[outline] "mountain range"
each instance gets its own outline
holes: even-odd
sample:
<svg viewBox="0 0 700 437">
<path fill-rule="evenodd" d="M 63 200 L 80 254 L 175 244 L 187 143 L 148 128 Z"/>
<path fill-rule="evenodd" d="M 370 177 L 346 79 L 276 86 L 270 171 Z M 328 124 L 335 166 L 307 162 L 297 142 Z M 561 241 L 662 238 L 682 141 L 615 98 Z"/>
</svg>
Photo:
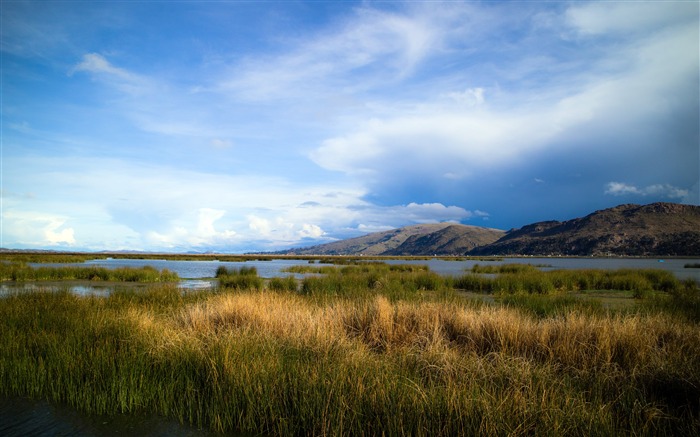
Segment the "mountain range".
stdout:
<svg viewBox="0 0 700 437">
<path fill-rule="evenodd" d="M 451 223 L 419 224 L 315 246 L 288 250 L 284 254 L 295 255 L 354 255 L 399 256 L 527 255 L 554 256 L 700 256 L 700 206 L 669 203 L 654 203 L 646 205 L 626 204 L 594 212 L 584 217 L 563 221 L 542 221 L 507 231 L 497 229 Z"/>
</svg>

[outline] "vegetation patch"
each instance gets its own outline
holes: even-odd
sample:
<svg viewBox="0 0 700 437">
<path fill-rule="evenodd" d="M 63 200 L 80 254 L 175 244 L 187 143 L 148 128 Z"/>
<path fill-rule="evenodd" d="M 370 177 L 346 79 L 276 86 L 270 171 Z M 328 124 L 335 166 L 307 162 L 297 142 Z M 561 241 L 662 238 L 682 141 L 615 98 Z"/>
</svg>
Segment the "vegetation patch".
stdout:
<svg viewBox="0 0 700 437">
<path fill-rule="evenodd" d="M 416 266 L 400 267 L 384 264 L 355 264 L 334 267 L 326 273 L 298 280 L 291 276 L 263 281 L 254 268 L 218 269 L 219 289 L 182 293 L 175 284 L 151 284 L 140 290 L 122 288 L 107 296 L 77 296 L 67 292 L 10 293 L 0 301 L 0 395 L 40 398 L 69 405 L 87 414 L 154 413 L 221 432 L 239 431 L 277 435 L 514 435 L 546 433 L 550 435 L 698 435 L 700 431 L 700 293 L 695 282 L 670 281 L 666 275 L 647 271 L 577 271 L 568 276 L 524 268 L 488 277 L 473 273 L 450 279 Z M 632 307 L 619 310 L 603 306 L 596 297 L 614 290 L 582 288 L 582 283 L 630 288 L 622 293 L 630 299 L 639 288 L 653 290 Z M 478 301 L 461 296 L 457 289 L 476 291 L 476 285 L 486 288 L 493 302 Z M 553 286 L 543 291 L 536 281 Z"/>
<path fill-rule="evenodd" d="M 472 269 L 472 274 L 468 274 L 456 279 L 455 286 L 466 290 L 493 293 L 499 292 L 504 293 L 550 293 L 560 291 L 604 290 L 613 290 L 636 291 L 640 293 L 647 291 L 669 292 L 696 287 L 694 281 L 679 281 L 670 271 L 655 269 L 623 269 L 613 270 L 591 269 L 539 271 L 537 267 L 526 264 L 507 264 L 498 266 L 485 266 L 475 265 Z M 497 275 L 493 277 L 482 276 L 483 272 Z"/>
<path fill-rule="evenodd" d="M 263 280 L 257 274 L 257 269 L 254 267 L 243 266 L 236 269 L 228 269 L 224 266 L 219 266 L 216 272 L 216 278 L 218 279 L 220 287 L 241 290 L 246 290 L 250 289 L 261 290 L 263 287 Z"/>
<path fill-rule="evenodd" d="M 129 282 L 173 282 L 179 280 L 178 274 L 167 269 L 158 270 L 150 266 L 138 268 L 125 267 L 112 269 L 102 267 L 78 265 L 72 266 L 51 267 L 45 266 L 33 267 L 25 263 L 17 262 L 2 262 L 0 266 L 0 281 L 45 281 L 68 280 L 112 281 Z"/>
</svg>

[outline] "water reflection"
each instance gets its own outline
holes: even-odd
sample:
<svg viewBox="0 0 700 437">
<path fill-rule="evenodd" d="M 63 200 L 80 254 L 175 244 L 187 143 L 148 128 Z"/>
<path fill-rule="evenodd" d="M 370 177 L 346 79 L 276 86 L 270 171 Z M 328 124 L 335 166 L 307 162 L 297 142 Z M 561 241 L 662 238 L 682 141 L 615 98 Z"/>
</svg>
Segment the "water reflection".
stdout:
<svg viewBox="0 0 700 437">
<path fill-rule="evenodd" d="M 17 398 L 0 398 L 0 435 L 8 437 L 33 436 L 74 436 L 99 437 L 103 436 L 188 437 L 212 437 L 221 435 L 207 430 L 202 430 L 156 415 L 120 414 L 112 416 L 100 415 L 84 415 L 66 406 L 56 405 L 43 400 L 34 400 L 16 397 Z M 244 434 L 234 434 L 240 436 Z"/>
<path fill-rule="evenodd" d="M 459 276 L 464 274 L 477 264 L 499 265 L 508 263 L 531 264 L 545 271 L 560 269 L 661 269 L 669 271 L 681 280 L 690 278 L 700 283 L 700 268 L 685 268 L 686 264 L 698 263 L 698 258 L 664 259 L 662 263 L 657 259 L 635 258 L 544 258 L 522 257 L 520 258 L 466 259 L 457 260 L 441 259 L 407 260 L 397 259 L 381 261 L 391 264 L 414 264 L 427 265 L 431 271 L 444 276 Z M 255 267 L 262 278 L 293 276 L 297 279 L 302 279 L 309 274 L 293 274 L 283 271 L 289 267 L 309 264 L 308 260 L 283 259 L 244 261 L 237 262 L 134 259 L 99 259 L 87 261 L 83 265 L 111 268 L 152 266 L 157 269 L 168 269 L 178 274 L 182 279 L 177 285 L 183 292 L 204 290 L 217 287 L 217 280 L 213 279 L 218 267 L 223 266 L 231 270 L 243 267 Z M 0 283 L 0 296 L 15 292 L 50 291 L 68 290 L 79 295 L 107 296 L 119 287 L 147 287 L 153 284 L 135 283 L 102 283 L 90 281 L 63 281 L 43 282 L 7 283 Z M 47 264 L 55 266 L 63 266 L 67 264 Z M 37 266 L 46 264 L 32 264 Z"/>
</svg>

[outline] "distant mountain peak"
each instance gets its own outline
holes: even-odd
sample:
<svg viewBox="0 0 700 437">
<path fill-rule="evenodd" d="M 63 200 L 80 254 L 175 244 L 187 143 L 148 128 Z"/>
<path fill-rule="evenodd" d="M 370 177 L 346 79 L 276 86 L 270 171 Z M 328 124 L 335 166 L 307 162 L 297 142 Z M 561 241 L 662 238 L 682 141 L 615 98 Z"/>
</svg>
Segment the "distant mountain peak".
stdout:
<svg viewBox="0 0 700 437">
<path fill-rule="evenodd" d="M 661 202 L 645 205 L 625 204 L 594 212 L 584 217 L 568 220 L 563 222 L 551 221 L 538 222 L 510 231 L 499 240 L 492 244 L 475 248 L 469 253 L 475 255 L 548 255 L 593 256 L 609 255 L 624 256 L 700 256 L 700 206 Z"/>
</svg>

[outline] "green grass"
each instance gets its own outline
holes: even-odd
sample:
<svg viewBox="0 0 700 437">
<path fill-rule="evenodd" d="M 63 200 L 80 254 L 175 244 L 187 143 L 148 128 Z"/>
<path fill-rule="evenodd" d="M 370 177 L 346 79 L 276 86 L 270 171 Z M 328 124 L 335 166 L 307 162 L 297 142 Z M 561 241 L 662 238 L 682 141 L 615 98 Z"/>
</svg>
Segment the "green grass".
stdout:
<svg viewBox="0 0 700 437">
<path fill-rule="evenodd" d="M 131 282 L 171 282 L 180 280 L 178 275 L 168 269 L 158 270 L 150 266 L 146 266 L 139 268 L 124 267 L 115 269 L 110 269 L 102 267 L 77 265 L 73 266 L 49 267 L 44 266 L 33 267 L 23 263 L 13 262 L 11 263 L 0 263 L 0 281 L 45 281 L 68 280 L 112 281 Z"/>
<path fill-rule="evenodd" d="M 251 267 L 245 266 L 235 269 L 228 269 L 224 266 L 220 266 L 216 272 L 220 287 L 225 288 L 240 290 L 254 289 L 259 290 L 263 288 L 264 281 L 257 274 L 257 269 L 253 266 Z"/>
<path fill-rule="evenodd" d="M 507 307 L 517 308 L 538 318 L 554 317 L 564 315 L 571 312 L 575 312 L 589 314 L 604 314 L 603 300 L 599 299 L 593 299 L 565 294 L 549 295 L 517 293 L 515 294 L 504 294 L 496 296 L 496 301 Z"/>
<path fill-rule="evenodd" d="M 268 288 L 273 291 L 282 292 L 295 292 L 298 290 L 299 286 L 298 282 L 294 276 L 288 276 L 283 278 L 279 277 L 275 277 L 271 278 L 268 282 Z"/>
<path fill-rule="evenodd" d="M 65 292 L 10 295 L 0 300 L 0 393 L 29 396 L 67 404 L 87 414 L 152 412 L 219 431 L 241 431 L 279 435 L 489 435 L 546 433 L 550 435 L 696 435 L 700 428 L 697 400 L 700 395 L 700 343 L 697 325 L 661 315 L 586 315 L 564 308 L 554 318 L 535 318 L 517 308 L 473 307 L 451 300 L 391 301 L 379 293 L 369 299 L 333 299 L 323 303 L 297 294 L 248 291 L 182 294 L 173 286 L 157 285 L 144 292 L 120 292 L 108 297 L 78 297 Z"/>
<path fill-rule="evenodd" d="M 535 266 L 524 264 L 507 264 L 499 266 L 483 266 L 475 265 L 472 269 L 472 274 L 463 275 L 455 280 L 455 287 L 466 290 L 490 293 L 517 293 L 521 292 L 546 294 L 558 291 L 603 290 L 651 291 L 670 292 L 683 289 L 687 287 L 669 271 L 656 269 L 628 269 L 608 270 L 594 269 L 539 271 Z M 491 277 L 482 276 L 483 273 L 495 274 L 497 276 Z"/>
<path fill-rule="evenodd" d="M 219 269 L 219 281 L 233 281 L 214 290 L 183 293 L 173 284 L 152 284 L 141 290 L 122 288 L 107 297 L 74 295 L 64 291 L 9 294 L 0 300 L 0 395 L 41 398 L 70 405 L 85 414 L 155 413 L 221 432 L 239 431 L 277 435 L 561 435 L 698 435 L 700 431 L 700 294 L 694 281 L 669 284 L 666 275 L 648 271 L 579 271 L 567 280 L 551 272 L 519 271 L 488 277 L 473 274 L 447 279 L 419 267 L 357 264 L 338 266 L 323 276 L 274 278 L 265 284 L 254 269 Z M 494 304 L 475 304 L 454 290 L 471 280 L 534 281 L 538 275 L 561 288 L 550 292 L 497 292 Z M 630 284 L 659 289 L 622 312 L 605 308 L 579 288 L 584 279 L 590 283 Z M 506 288 L 526 290 L 525 284 Z M 638 290 L 623 291 L 628 297 Z"/>
</svg>

